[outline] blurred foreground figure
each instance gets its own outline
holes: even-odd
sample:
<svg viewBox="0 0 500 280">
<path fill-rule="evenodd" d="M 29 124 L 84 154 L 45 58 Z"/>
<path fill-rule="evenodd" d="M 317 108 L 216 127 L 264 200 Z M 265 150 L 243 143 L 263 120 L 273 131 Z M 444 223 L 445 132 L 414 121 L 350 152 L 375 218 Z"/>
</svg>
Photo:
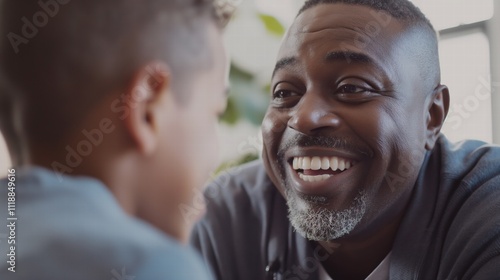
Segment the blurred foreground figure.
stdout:
<svg viewBox="0 0 500 280">
<path fill-rule="evenodd" d="M 228 280 L 281 279 L 377 279 L 449 279 L 500 279 L 500 148 L 477 141 L 467 141 L 452 145 L 440 132 L 448 111 L 449 93 L 447 86 L 441 85 L 436 33 L 426 17 L 407 0 L 374 1 L 370 0 L 313 0 L 306 2 L 284 38 L 271 82 L 272 100 L 262 125 L 264 144 L 263 159 L 224 174 L 208 188 L 208 215 L 197 225 L 192 241 L 212 265 L 218 279 Z"/>
<path fill-rule="evenodd" d="M 4 224 L 0 229 L 0 279 L 24 279 L 28 280 L 71 279 L 211 279 L 210 272 L 193 250 L 184 245 L 195 220 L 182 215 L 182 206 L 191 205 L 199 186 L 203 185 L 216 163 L 216 123 L 226 104 L 227 58 L 223 47 L 221 34 L 228 6 L 219 1 L 185 0 L 33 0 L 13 1 L 1 1 L 0 81 L 2 109 L 0 124 L 16 166 L 9 171 L 9 178 L 0 180 L 0 219 Z"/>
</svg>

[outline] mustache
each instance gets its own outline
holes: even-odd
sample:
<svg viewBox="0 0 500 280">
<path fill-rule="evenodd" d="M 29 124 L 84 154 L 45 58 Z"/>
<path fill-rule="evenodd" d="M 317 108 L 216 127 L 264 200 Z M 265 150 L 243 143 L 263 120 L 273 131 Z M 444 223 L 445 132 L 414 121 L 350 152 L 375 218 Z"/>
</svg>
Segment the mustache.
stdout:
<svg viewBox="0 0 500 280">
<path fill-rule="evenodd" d="M 362 144 L 355 140 L 351 138 L 347 137 L 325 136 L 320 135 L 318 136 L 313 136 L 302 134 L 298 134 L 283 142 L 280 146 L 278 152 L 278 158 L 283 159 L 285 154 L 287 150 L 293 147 L 317 147 L 332 148 L 342 150 L 351 151 L 368 157 L 372 157 L 374 155 L 371 151 L 366 145 Z"/>
</svg>

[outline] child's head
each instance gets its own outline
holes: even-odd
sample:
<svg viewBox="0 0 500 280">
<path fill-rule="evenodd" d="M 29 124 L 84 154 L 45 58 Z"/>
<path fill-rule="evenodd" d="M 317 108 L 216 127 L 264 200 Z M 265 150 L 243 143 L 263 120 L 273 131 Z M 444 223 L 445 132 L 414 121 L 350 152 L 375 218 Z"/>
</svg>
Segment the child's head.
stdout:
<svg viewBox="0 0 500 280">
<path fill-rule="evenodd" d="M 200 207 L 191 203 L 196 187 L 203 185 L 214 165 L 217 151 L 215 126 L 218 116 L 225 108 L 227 58 L 222 44 L 221 25 L 224 15 L 220 6 L 205 0 L 40 0 L 2 1 L 1 12 L 0 75 L 2 84 L 12 101 L 9 106 L 16 108 L 10 121 L 18 134 L 10 139 L 18 139 L 27 164 L 40 165 L 68 175 L 87 175 L 99 178 L 110 188 L 126 211 L 142 218 L 180 239 L 186 238 L 186 219 L 180 214 L 182 209 Z"/>
</svg>

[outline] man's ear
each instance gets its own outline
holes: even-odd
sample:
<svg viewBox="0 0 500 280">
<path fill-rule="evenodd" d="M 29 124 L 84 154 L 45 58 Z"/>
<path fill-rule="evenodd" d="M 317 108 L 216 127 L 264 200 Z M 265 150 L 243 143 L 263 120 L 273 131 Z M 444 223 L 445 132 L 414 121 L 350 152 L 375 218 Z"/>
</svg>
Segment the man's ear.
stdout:
<svg viewBox="0 0 500 280">
<path fill-rule="evenodd" d="M 139 69 L 135 74 L 125 94 L 130 114 L 123 120 L 125 127 L 135 144 L 138 150 L 143 154 L 153 154 L 159 141 L 159 129 L 161 121 L 162 107 L 162 102 L 164 102 L 167 95 L 171 94 L 171 76 L 169 67 L 165 64 L 160 62 L 152 62 Z"/>
<path fill-rule="evenodd" d="M 448 87 L 444 85 L 439 85 L 436 89 L 435 87 L 433 94 L 430 96 L 429 105 L 427 112 L 426 123 L 427 127 L 426 134 L 426 141 L 425 148 L 429 150 L 433 149 L 445 120 L 448 113 L 449 105 L 450 100 Z"/>
</svg>

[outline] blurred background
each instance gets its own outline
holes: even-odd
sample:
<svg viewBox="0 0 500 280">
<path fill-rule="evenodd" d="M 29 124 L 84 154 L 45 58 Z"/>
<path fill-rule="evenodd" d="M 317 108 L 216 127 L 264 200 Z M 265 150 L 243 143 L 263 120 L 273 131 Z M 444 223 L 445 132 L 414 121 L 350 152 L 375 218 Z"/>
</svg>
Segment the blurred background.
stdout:
<svg viewBox="0 0 500 280">
<path fill-rule="evenodd" d="M 440 47 L 442 78 L 442 83 L 449 86 L 452 100 L 446 124 L 443 132 L 450 140 L 457 141 L 473 138 L 500 145 L 500 50 L 500 0 L 412 0 L 429 18 L 440 34 Z M 226 31 L 225 38 L 232 60 L 230 76 L 231 86 L 228 107 L 219 126 L 221 157 L 220 170 L 257 158 L 260 154 L 262 143 L 260 132 L 260 124 L 267 108 L 270 96 L 269 83 L 279 45 L 286 28 L 290 25 L 305 0 L 243 0 Z M 0 176 L 5 175 L 10 164 L 6 147 L 0 134 Z"/>
</svg>

